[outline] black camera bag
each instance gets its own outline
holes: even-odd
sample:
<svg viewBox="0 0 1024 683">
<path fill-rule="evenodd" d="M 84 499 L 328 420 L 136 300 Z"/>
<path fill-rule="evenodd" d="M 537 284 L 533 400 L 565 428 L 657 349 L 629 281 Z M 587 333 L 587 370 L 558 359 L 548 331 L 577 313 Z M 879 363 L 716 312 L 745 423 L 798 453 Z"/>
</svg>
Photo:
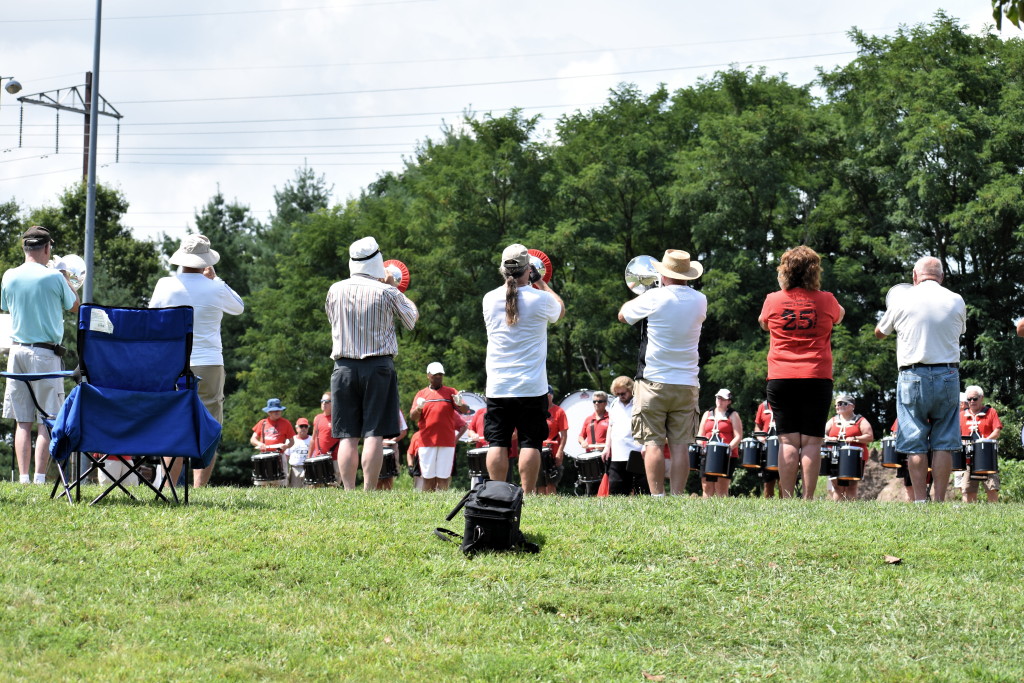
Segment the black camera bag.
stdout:
<svg viewBox="0 0 1024 683">
<path fill-rule="evenodd" d="M 470 490 L 446 518 L 450 522 L 464 507 L 465 527 L 464 535 L 460 536 L 450 530 L 439 527 L 433 533 L 443 540 L 461 539 L 460 548 L 468 557 L 482 550 L 504 551 L 517 550 L 532 553 L 540 552 L 538 546 L 526 540 L 520 529 L 520 521 L 524 495 L 521 487 L 506 482 L 487 480 Z"/>
</svg>

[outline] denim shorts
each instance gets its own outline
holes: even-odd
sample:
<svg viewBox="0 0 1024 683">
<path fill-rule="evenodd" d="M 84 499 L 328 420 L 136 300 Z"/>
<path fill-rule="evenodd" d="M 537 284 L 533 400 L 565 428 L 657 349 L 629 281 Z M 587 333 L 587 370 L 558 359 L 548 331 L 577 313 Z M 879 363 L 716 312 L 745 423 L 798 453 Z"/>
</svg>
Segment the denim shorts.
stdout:
<svg viewBox="0 0 1024 683">
<path fill-rule="evenodd" d="M 959 372 L 957 368 L 943 367 L 919 367 L 900 371 L 897 386 L 897 416 L 899 427 L 896 436 L 896 450 L 902 453 L 915 454 L 926 453 L 931 450 L 942 451 L 955 451 L 962 447 L 958 412 L 960 387 Z"/>
</svg>

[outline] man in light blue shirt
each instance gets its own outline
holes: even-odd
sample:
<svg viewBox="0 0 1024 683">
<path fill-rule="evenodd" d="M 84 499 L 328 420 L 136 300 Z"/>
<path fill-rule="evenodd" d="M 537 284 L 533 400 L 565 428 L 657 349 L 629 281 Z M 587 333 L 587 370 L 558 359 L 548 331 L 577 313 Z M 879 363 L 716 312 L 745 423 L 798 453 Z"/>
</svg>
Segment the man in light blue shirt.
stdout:
<svg viewBox="0 0 1024 683">
<path fill-rule="evenodd" d="M 49 230 L 35 225 L 22 235 L 25 263 L 5 272 L 0 283 L 0 309 L 11 312 L 12 322 L 11 347 L 7 371 L 13 373 L 42 373 L 60 371 L 65 350 L 60 344 L 63 338 L 63 311 L 78 311 L 79 302 L 66 272 L 48 268 L 53 244 Z M 4 396 L 3 417 L 16 420 L 14 445 L 19 467 L 21 483 L 29 483 L 33 423 L 38 420 L 38 412 L 27 383 L 8 379 Z M 55 415 L 64 399 L 63 379 L 34 380 L 32 389 L 41 408 L 49 415 Z M 45 483 L 45 474 L 49 461 L 49 432 L 39 428 L 36 443 L 35 483 Z"/>
</svg>

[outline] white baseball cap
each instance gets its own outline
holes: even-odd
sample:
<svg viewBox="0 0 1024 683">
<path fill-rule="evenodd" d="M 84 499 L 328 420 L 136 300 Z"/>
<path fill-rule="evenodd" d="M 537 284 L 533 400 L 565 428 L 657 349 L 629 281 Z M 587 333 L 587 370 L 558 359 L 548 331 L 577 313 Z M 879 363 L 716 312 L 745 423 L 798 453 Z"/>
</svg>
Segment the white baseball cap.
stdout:
<svg viewBox="0 0 1024 683">
<path fill-rule="evenodd" d="M 428 375 L 445 374 L 444 366 L 439 362 L 433 362 L 428 365 L 426 371 Z"/>
</svg>

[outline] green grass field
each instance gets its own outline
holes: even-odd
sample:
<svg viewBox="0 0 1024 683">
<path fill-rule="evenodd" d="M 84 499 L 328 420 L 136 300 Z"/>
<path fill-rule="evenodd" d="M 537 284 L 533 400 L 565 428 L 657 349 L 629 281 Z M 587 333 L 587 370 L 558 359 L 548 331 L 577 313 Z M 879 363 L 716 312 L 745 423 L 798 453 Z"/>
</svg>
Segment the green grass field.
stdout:
<svg viewBox="0 0 1024 683">
<path fill-rule="evenodd" d="M 430 533 L 461 496 L 457 491 L 426 496 L 405 490 L 373 495 L 325 490 L 207 489 L 194 492 L 190 507 L 129 503 L 122 493 L 94 508 L 48 500 L 48 488 L 0 484 L 3 610 L 0 620 L 0 678 L 40 680 L 303 680 L 645 680 L 645 675 L 672 680 L 773 678 L 779 680 L 1021 680 L 1024 676 L 1022 648 L 1022 518 L 1020 505 L 834 503 L 762 500 L 528 498 L 523 529 L 542 548 L 539 555 L 493 554 L 468 558 Z M 885 554 L 903 558 L 899 565 L 886 564 Z M 461 531 L 461 513 L 449 528 Z"/>
</svg>

